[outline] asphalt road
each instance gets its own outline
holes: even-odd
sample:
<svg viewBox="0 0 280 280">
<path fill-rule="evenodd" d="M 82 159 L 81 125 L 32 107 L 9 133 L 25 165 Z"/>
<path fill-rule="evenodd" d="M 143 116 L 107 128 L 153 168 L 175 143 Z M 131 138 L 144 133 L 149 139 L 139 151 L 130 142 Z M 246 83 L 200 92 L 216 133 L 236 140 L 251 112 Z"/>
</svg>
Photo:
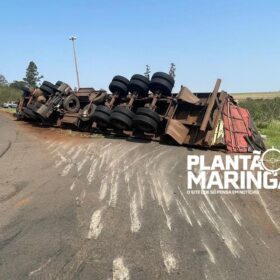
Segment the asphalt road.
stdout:
<svg viewBox="0 0 280 280">
<path fill-rule="evenodd" d="M 224 279 L 279 279 L 280 271 L 280 250 L 279 193 L 271 192 L 255 195 L 186 195 L 186 158 L 188 154 L 206 153 L 205 151 L 118 139 L 70 135 L 65 131 L 35 127 L 29 124 L 15 121 L 0 114 L 0 279 L 90 279 L 117 280 L 140 279 L 211 279 L 215 280 Z M 216 153 L 207 152 L 209 158 Z"/>
</svg>

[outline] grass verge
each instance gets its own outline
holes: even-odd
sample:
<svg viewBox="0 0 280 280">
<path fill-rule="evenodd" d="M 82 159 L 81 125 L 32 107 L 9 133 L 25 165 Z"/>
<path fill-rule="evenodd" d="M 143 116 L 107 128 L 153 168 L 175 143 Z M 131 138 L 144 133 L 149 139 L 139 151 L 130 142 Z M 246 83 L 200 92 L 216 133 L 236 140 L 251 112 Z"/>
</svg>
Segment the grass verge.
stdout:
<svg viewBox="0 0 280 280">
<path fill-rule="evenodd" d="M 267 147 L 274 147 L 280 149 L 280 122 L 278 121 L 273 121 L 273 122 L 263 125 L 259 127 L 258 128 L 261 133 L 261 134 L 266 136 L 265 142 L 266 142 Z"/>
</svg>

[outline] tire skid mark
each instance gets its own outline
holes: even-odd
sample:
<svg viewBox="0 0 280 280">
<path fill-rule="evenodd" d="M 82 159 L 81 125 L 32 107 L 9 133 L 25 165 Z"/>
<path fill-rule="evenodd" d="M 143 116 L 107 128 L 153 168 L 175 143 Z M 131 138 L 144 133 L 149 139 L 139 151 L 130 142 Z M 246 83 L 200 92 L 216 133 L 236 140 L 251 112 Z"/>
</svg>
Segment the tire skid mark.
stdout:
<svg viewBox="0 0 280 280">
<path fill-rule="evenodd" d="M 258 195 L 262 205 L 265 210 L 266 213 L 269 218 L 273 224 L 276 229 L 277 229 L 278 233 L 280 232 L 280 225 L 275 219 L 273 216 L 273 213 L 272 215 L 271 211 L 268 206 L 265 202 L 260 194 L 260 192 Z"/>
<path fill-rule="evenodd" d="M 55 163 L 55 168 L 58 168 L 62 163 L 66 163 L 67 162 L 67 158 L 58 151 L 57 153 L 56 151 L 56 153 L 59 158 L 59 160 L 56 160 Z"/>
<path fill-rule="evenodd" d="M 141 227 L 141 223 L 139 219 L 138 207 L 137 204 L 138 199 L 137 198 L 136 193 L 135 191 L 132 199 L 130 203 L 130 212 L 131 226 L 131 230 L 134 234 L 135 233 L 139 231 Z"/>
<path fill-rule="evenodd" d="M 89 172 L 87 176 L 88 183 L 91 184 L 94 179 L 94 176 L 96 171 L 96 167 L 98 162 L 97 159 L 95 159 L 91 162 L 93 163 L 91 164 Z"/>
<path fill-rule="evenodd" d="M 77 168 L 78 172 L 81 172 L 85 164 L 89 159 L 89 156 L 85 156 L 87 157 L 84 157 L 81 161 L 77 163 Z"/>
<path fill-rule="evenodd" d="M 33 277 L 32 276 L 37 274 L 43 270 L 51 261 L 51 258 L 49 258 L 46 263 L 45 263 L 39 267 L 39 268 L 35 270 L 30 272 L 29 275 L 29 277 Z"/>
<path fill-rule="evenodd" d="M 115 170 L 113 169 L 110 185 L 110 191 L 109 206 L 114 207 L 115 207 L 117 202 L 118 196 L 118 189 L 119 173 L 116 174 Z"/>
<path fill-rule="evenodd" d="M 182 217 L 184 217 L 187 222 L 192 226 L 193 226 L 192 222 L 189 216 L 187 211 L 184 207 L 179 200 L 176 199 L 176 203 L 178 207 L 180 213 Z"/>
<path fill-rule="evenodd" d="M 225 197 L 221 196 L 221 199 L 226 207 L 233 217 L 239 226 L 242 226 L 241 221 L 242 218 L 241 217 L 237 210 L 236 210 L 230 201 L 227 202 Z"/>
<path fill-rule="evenodd" d="M 106 198 L 108 188 L 108 184 L 107 177 L 103 177 L 101 181 L 101 183 L 99 191 L 99 199 L 100 201 L 104 200 L 105 196 Z"/>
<path fill-rule="evenodd" d="M 91 219 L 88 233 L 87 238 L 89 239 L 93 239 L 91 238 L 97 239 L 101 232 L 103 228 L 102 215 L 104 208 L 103 208 L 96 210 L 92 215 Z"/>
<path fill-rule="evenodd" d="M 232 229 L 230 229 L 228 225 L 226 225 L 224 221 L 220 216 L 216 215 L 212 215 L 210 211 L 207 207 L 203 201 L 202 201 L 199 206 L 200 209 L 205 216 L 209 222 L 214 228 L 217 234 L 224 242 L 227 247 L 231 253 L 235 258 L 239 258 L 240 256 L 240 251 L 244 249 L 242 245 L 238 242 L 237 238 L 234 235 Z"/>
<path fill-rule="evenodd" d="M 129 275 L 129 271 L 127 267 L 125 266 L 124 261 L 122 256 L 113 260 L 113 280 L 128 280 L 130 279 Z"/>
<path fill-rule="evenodd" d="M 202 243 L 208 254 L 209 260 L 212 262 L 210 263 L 216 264 L 216 260 L 214 255 L 213 253 L 205 242 L 202 242 Z"/>
<path fill-rule="evenodd" d="M 198 216 L 193 209 L 193 207 L 192 207 L 183 193 L 180 187 L 181 186 L 177 186 L 178 189 L 181 196 L 182 196 L 183 200 L 186 204 L 187 207 L 191 212 L 197 223 L 200 227 L 202 227 L 202 223 L 200 219 L 199 220 Z"/>
<path fill-rule="evenodd" d="M 168 273 L 169 274 L 175 271 L 178 267 L 177 261 L 173 253 L 167 248 L 166 243 L 165 245 L 161 239 L 160 244 L 160 245 L 162 256 L 163 262 L 166 269 Z"/>
</svg>

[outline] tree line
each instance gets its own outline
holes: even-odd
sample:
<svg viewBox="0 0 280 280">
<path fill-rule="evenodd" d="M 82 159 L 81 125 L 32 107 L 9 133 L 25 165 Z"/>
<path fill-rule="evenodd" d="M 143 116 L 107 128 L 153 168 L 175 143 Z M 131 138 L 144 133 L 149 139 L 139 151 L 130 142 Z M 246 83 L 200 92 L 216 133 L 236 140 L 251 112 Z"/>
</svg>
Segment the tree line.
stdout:
<svg viewBox="0 0 280 280">
<path fill-rule="evenodd" d="M 31 88 L 35 88 L 39 86 L 40 84 L 40 82 L 43 77 L 43 76 L 39 74 L 37 66 L 34 61 L 30 61 L 27 68 L 26 67 L 26 72 L 25 77 L 21 80 L 14 80 L 13 82 L 9 83 L 3 74 L 0 74 L 0 87 L 9 87 L 18 89 L 22 89 L 25 86 L 27 86 Z"/>
</svg>

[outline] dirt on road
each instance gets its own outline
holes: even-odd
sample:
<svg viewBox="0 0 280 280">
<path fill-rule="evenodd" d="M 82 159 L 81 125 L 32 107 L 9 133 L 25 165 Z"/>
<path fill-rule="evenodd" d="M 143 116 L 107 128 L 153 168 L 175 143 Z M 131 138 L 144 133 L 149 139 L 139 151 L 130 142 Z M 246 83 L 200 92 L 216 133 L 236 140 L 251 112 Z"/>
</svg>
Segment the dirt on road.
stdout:
<svg viewBox="0 0 280 280">
<path fill-rule="evenodd" d="M 210 161 L 216 152 L 199 150 L 183 147 L 168 146 L 153 142 L 144 142 L 107 138 L 55 129 L 39 128 L 0 114 L 0 279 L 111 279 L 116 280 L 143 279 L 233 279 L 278 279 L 280 268 L 280 253 L 279 194 L 275 192 L 266 192 L 253 195 L 188 195 L 186 191 L 186 157 L 191 154 L 206 154 Z"/>
</svg>

